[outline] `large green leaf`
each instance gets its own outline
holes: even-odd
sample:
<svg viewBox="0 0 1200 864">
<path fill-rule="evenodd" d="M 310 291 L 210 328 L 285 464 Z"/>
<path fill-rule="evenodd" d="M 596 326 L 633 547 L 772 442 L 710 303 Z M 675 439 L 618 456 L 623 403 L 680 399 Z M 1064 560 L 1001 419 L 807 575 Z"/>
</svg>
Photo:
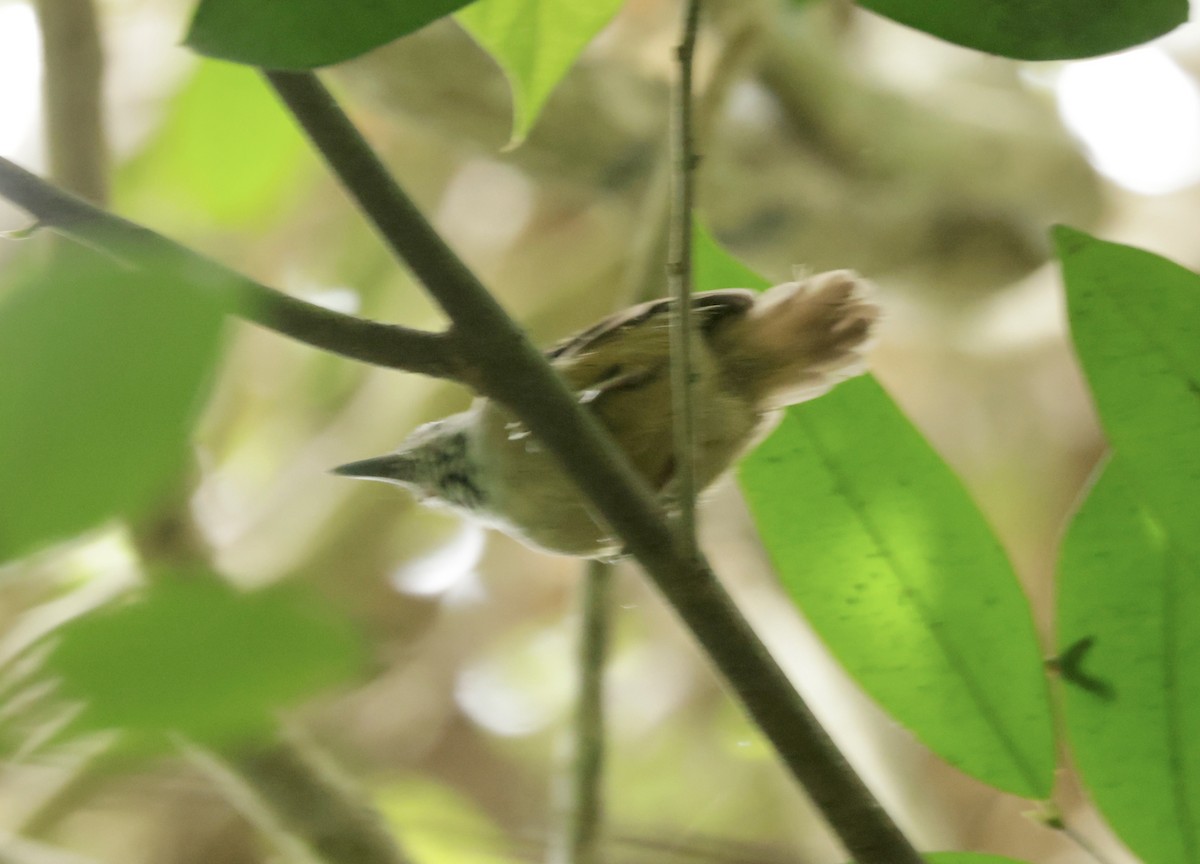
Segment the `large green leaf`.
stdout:
<svg viewBox="0 0 1200 864">
<path fill-rule="evenodd" d="M 180 464 L 193 421 L 204 399 L 220 349 L 221 313 L 208 298 L 188 286 L 145 270 L 123 269 L 94 253 L 69 248 L 51 264 L 26 273 L 0 299 L 0 560 L 16 557 L 48 542 L 62 539 L 113 517 L 137 512 L 159 493 Z"/>
<path fill-rule="evenodd" d="M 1066 728 L 1078 768 L 1091 797 L 1123 840 L 1147 864 L 1195 864 L 1200 861 L 1200 654 L 1200 562 L 1176 542 L 1160 513 L 1142 498 L 1134 474 L 1118 455 L 1106 468 L 1074 520 L 1064 542 L 1060 564 L 1058 639 L 1063 655 L 1073 658 L 1063 672 Z"/>
<path fill-rule="evenodd" d="M 267 729 L 274 711 L 352 674 L 363 660 L 360 641 L 351 625 L 315 599 L 287 587 L 248 593 L 236 592 L 209 573 L 161 573 L 157 582 L 133 602 L 90 613 L 63 626 L 45 664 L 47 673 L 58 676 L 60 696 L 83 705 L 72 725 L 74 731 L 117 729 L 132 733 L 136 744 L 148 747 L 166 740 L 163 734 L 177 732 L 206 743 L 228 743 Z"/>
<path fill-rule="evenodd" d="M 466 5 L 472 0 L 287 0 L 283 2 L 266 2 L 262 0 L 201 0 L 192 20 L 185 43 L 204 54 L 241 63 L 275 69 L 304 70 L 348 60 L 414 31 Z"/>
<path fill-rule="evenodd" d="M 963 46 L 1016 59 L 1039 60 L 1080 58 L 1117 51 L 1154 39 L 1188 20 L 1188 0 L 972 0 L 860 0 L 860 5 L 903 24 Z"/>
<path fill-rule="evenodd" d="M 204 59 L 173 100 L 160 129 L 140 155 L 120 170 L 116 192 L 120 210 L 158 226 L 176 227 L 183 233 L 216 227 L 248 229 L 281 210 L 295 195 L 305 168 L 316 169 L 317 163 L 297 126 L 257 74 L 245 67 Z"/>
<path fill-rule="evenodd" d="M 458 19 L 479 43 L 492 54 L 508 77 L 513 95 L 514 120 L 513 143 L 523 140 L 551 92 L 589 42 L 611 20 L 624 0 L 482 0 L 478 0 L 457 14 Z"/>
<path fill-rule="evenodd" d="M 898 720 L 947 761 L 999 788 L 1029 797 L 1048 797 L 1055 765 L 1051 716 L 1042 660 L 1028 604 L 999 545 L 962 485 L 871 377 L 866 377 L 840 385 L 832 393 L 789 411 L 778 431 L 742 463 L 740 481 L 762 538 L 791 597 L 849 673 Z M 701 233 L 696 246 L 697 288 L 763 287 L 761 278 L 747 286 L 747 270 Z"/>
<path fill-rule="evenodd" d="M 872 378 L 865 377 L 843 384 L 818 400 L 790 409 L 778 431 L 742 464 L 740 479 L 759 531 L 790 595 L 845 668 L 894 717 L 948 762 L 996 787 L 1027 797 L 1048 797 L 1054 766 L 1052 726 L 1042 662 L 1028 605 L 999 546 L 965 490 Z"/>
<path fill-rule="evenodd" d="M 1195 336 L 1200 320 L 1200 276 L 1146 251 L 1098 240 L 1080 232 L 1059 227 L 1055 230 L 1066 283 L 1072 336 L 1115 453 L 1076 516 L 1065 539 L 1060 563 L 1059 640 L 1064 659 L 1066 729 L 1084 780 L 1095 801 L 1128 845 L 1150 864 L 1195 864 L 1200 861 L 1200 675 L 1200 638 L 1194 624 L 1200 614 L 1200 534 L 1194 508 L 1200 494 L 1200 349 Z"/>
<path fill-rule="evenodd" d="M 1200 561 L 1200 529 L 1194 512 L 1200 485 L 1200 343 L 1200 275 L 1144 250 L 1098 240 L 1073 229 L 1059 227 L 1054 231 L 1066 283 L 1072 338 L 1092 389 L 1105 432 L 1145 498 L 1165 524 L 1175 542 L 1182 544 Z"/>
</svg>

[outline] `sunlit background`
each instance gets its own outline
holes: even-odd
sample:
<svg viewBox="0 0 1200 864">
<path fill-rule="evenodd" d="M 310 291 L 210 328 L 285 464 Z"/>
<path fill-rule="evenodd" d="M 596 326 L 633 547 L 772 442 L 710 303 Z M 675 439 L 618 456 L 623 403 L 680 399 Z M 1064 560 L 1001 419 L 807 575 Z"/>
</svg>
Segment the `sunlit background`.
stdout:
<svg viewBox="0 0 1200 864">
<path fill-rule="evenodd" d="M 1105 57 L 1069 62 L 1022 64 L 1021 71 L 1028 81 L 1053 93 L 1061 118 L 1080 142 L 1095 168 L 1112 182 L 1128 190 L 1150 196 L 1168 195 L 1189 188 L 1200 176 L 1200 93 L 1188 64 L 1200 38 L 1195 26 L 1186 26 L 1155 43 Z M 36 18 L 30 6 L 17 0 L 0 4 L 0 72 L 5 83 L 0 95 L 0 156 L 36 160 L 38 148 L 41 59 Z M 500 235 L 513 221 L 509 218 L 487 220 Z M 137 4 L 114 2 L 108 5 L 133 7 Z M 445 207 L 455 206 L 448 193 Z M 472 182 L 468 174 L 460 182 Z"/>
<path fill-rule="evenodd" d="M 700 210 L 719 238 L 768 277 L 785 278 L 793 266 L 856 267 L 880 282 L 889 316 L 873 363 L 878 377 L 961 475 L 1002 538 L 1048 635 L 1055 545 L 1064 519 L 1104 446 L 1064 336 L 1061 294 L 1044 231 L 1062 221 L 1200 266 L 1193 230 L 1200 212 L 1200 29 L 1194 24 L 1134 51 L 1071 63 L 1015 63 L 954 48 L 864 13 L 844 14 L 815 1 L 801 11 L 762 3 L 752 15 L 721 14 L 705 38 L 701 75 L 727 89 L 706 148 Z M 386 450 L 418 423 L 465 406 L 468 395 L 446 385 L 359 367 L 243 327 L 202 428 L 190 507 L 224 574 L 248 587 L 294 578 L 316 585 L 363 626 L 375 659 L 373 678 L 290 717 L 372 787 L 412 848 L 431 861 L 541 860 L 553 829 L 562 736 L 572 714 L 578 562 L 541 556 L 477 526 L 417 507 L 399 491 L 328 477 L 328 466 Z M 632 0 L 551 102 L 528 144 L 506 152 L 509 106 L 500 72 L 451 24 L 439 25 L 329 74 L 365 129 L 447 238 L 543 344 L 635 299 L 655 277 L 656 161 L 661 155 L 675 8 L 664 0 Z M 178 45 L 189 4 L 167 0 L 105 0 L 108 129 L 114 152 L 114 207 L 264 280 L 329 307 L 432 328 L 441 319 L 336 190 L 252 73 L 193 58 Z M 610 682 L 612 740 L 609 813 L 616 861 L 827 861 L 835 847 L 675 621 L 632 567 L 621 566 Z M 704 510 L 704 543 L 742 606 L 867 777 L 923 847 L 979 848 L 1047 864 L 1091 861 L 1078 844 L 1023 817 L 1024 802 L 995 793 L 941 765 L 846 681 L 778 589 L 732 483 L 723 483 Z M 171 763 L 105 775 L 46 818 L 45 807 L 89 753 L 0 771 L 0 827 L 9 832 L 39 817 L 43 837 L 94 862 L 258 862 L 254 832 L 194 766 Z M 136 558 L 126 532 L 112 527 L 29 565 L 37 580 L 0 579 L 0 649 L 12 646 L 136 582 Z M 42 171 L 41 54 L 34 10 L 22 0 L 0 0 L 0 154 Z M 1083 804 L 1068 777 L 1058 804 L 1113 862 L 1131 861 Z M 745 31 L 761 50 L 730 59 L 719 46 Z M 0 231 L 22 229 L 26 218 L 0 202 Z M 805 99 L 812 88 L 828 88 L 829 100 Z"/>
</svg>

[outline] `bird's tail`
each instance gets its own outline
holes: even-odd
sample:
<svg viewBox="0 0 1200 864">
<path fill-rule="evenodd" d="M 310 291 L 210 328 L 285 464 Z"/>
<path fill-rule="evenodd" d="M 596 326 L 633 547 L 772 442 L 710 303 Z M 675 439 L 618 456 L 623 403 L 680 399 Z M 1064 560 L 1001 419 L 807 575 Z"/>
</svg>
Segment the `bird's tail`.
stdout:
<svg viewBox="0 0 1200 864">
<path fill-rule="evenodd" d="M 774 286 L 758 297 L 746 315 L 734 318 L 711 337 L 726 373 L 736 377 L 738 388 L 749 391 L 762 408 L 769 410 L 800 402 L 822 395 L 838 383 L 866 371 L 865 355 L 872 343 L 875 326 L 881 315 L 872 284 L 848 269 L 822 273 Z"/>
</svg>

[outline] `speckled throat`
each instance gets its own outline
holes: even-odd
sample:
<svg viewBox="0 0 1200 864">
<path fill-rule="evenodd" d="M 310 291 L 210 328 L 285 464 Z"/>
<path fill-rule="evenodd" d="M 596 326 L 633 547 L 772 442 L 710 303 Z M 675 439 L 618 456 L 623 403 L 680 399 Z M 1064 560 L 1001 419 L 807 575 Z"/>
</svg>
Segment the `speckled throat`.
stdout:
<svg viewBox="0 0 1200 864">
<path fill-rule="evenodd" d="M 458 431 L 432 440 L 410 451 L 409 455 L 416 462 L 415 471 L 420 486 L 429 494 L 447 503 L 472 511 L 482 511 L 486 509 L 487 501 L 478 480 L 479 473 L 468 452 L 468 439 L 465 431 Z"/>
</svg>

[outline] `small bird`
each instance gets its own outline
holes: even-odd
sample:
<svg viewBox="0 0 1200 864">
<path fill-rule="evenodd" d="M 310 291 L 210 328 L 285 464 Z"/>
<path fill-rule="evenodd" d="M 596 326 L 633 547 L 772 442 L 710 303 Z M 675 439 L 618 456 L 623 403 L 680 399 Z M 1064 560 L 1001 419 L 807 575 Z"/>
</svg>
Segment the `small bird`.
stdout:
<svg viewBox="0 0 1200 864">
<path fill-rule="evenodd" d="M 692 297 L 692 340 L 695 489 L 704 490 L 776 426 L 785 407 L 822 395 L 839 382 L 865 371 L 865 358 L 879 313 L 870 283 L 850 271 L 839 269 L 780 284 L 760 294 L 742 288 L 698 293 Z M 335 474 L 386 481 L 410 488 L 421 502 L 463 512 L 541 550 L 588 558 L 612 558 L 621 551 L 621 543 L 556 461 L 507 408 L 481 396 L 465 411 L 419 427 L 392 454 L 339 466 Z M 675 470 L 670 373 L 669 325 L 674 301 L 665 298 L 628 308 L 559 343 L 547 352 L 548 359 L 621 446 L 633 464 L 670 508 Z"/>
</svg>

